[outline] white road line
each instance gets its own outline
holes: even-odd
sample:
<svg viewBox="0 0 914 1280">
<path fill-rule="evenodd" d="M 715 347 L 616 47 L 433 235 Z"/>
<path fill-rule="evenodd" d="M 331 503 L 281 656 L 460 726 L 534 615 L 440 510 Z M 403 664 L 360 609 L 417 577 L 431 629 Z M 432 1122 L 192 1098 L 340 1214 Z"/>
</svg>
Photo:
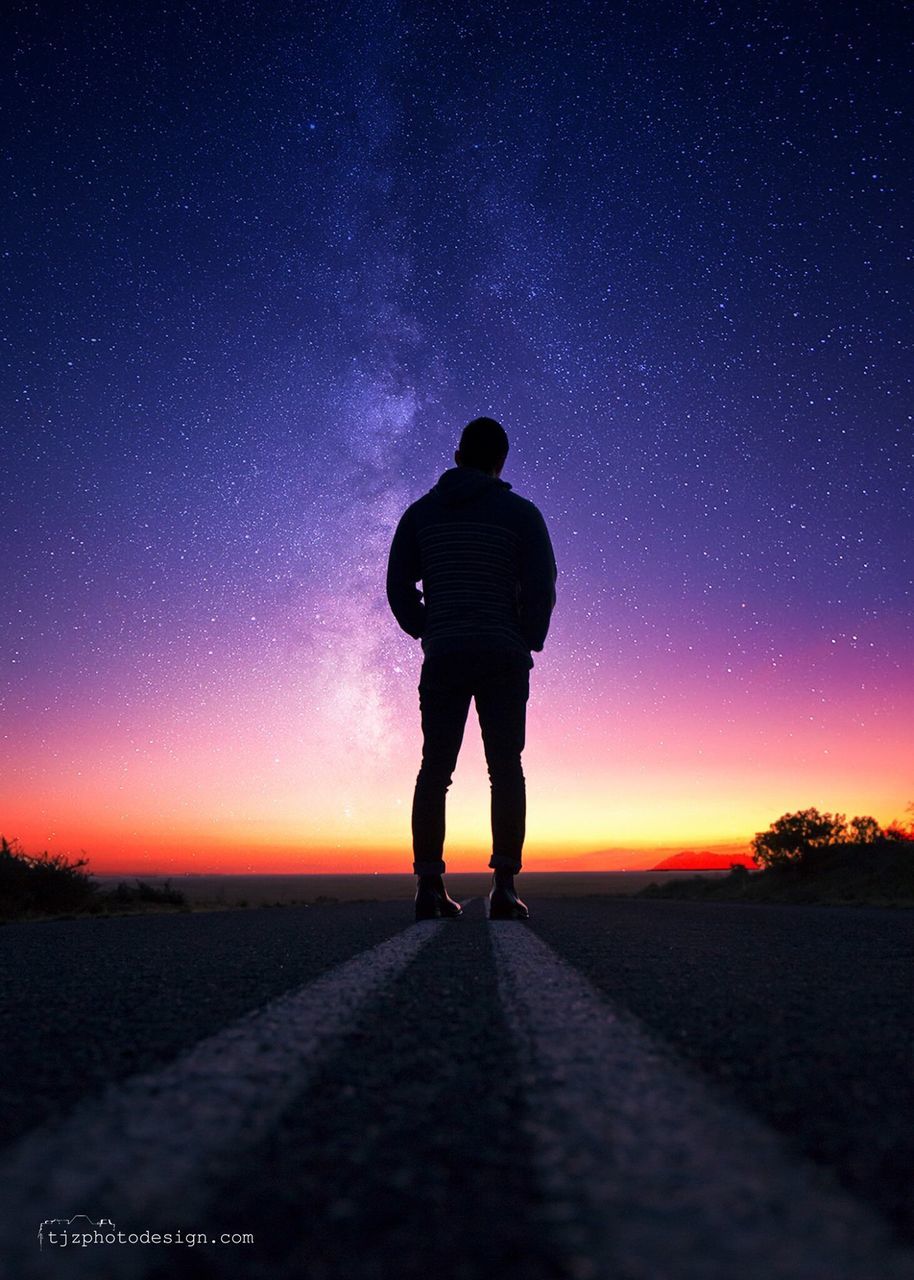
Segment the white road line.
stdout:
<svg viewBox="0 0 914 1280">
<path fill-rule="evenodd" d="M 281 996 L 196 1045 L 162 1070 L 135 1075 L 81 1105 L 62 1124 L 41 1126 L 0 1156 L 0 1275 L 26 1279 L 59 1274 L 64 1262 L 67 1276 L 137 1277 L 164 1261 L 162 1246 L 100 1245 L 81 1250 L 39 1246 L 37 1229 L 43 1220 L 86 1214 L 90 1219 L 111 1218 L 117 1231 L 198 1231 L 213 1179 L 240 1166 L 246 1149 L 268 1134 L 284 1107 L 300 1093 L 337 1038 L 347 1031 L 366 1002 L 399 975 L 446 921 L 420 922 L 325 974 L 297 992 Z M 245 1224 L 231 1221 L 231 1206 L 226 1206 L 225 1231 L 245 1231 Z"/>
<path fill-rule="evenodd" d="M 532 1141 L 549 1216 L 580 1280 L 869 1280 L 913 1280 L 914 1255 L 895 1246 L 879 1217 L 842 1190 L 828 1172 L 790 1154 L 784 1141 L 753 1117 L 718 1096 L 696 1073 L 663 1048 L 632 1018 L 619 1016 L 584 977 L 562 960 L 523 922 L 490 922 L 501 999 L 517 1045 L 527 1108 L 524 1125 Z"/>
</svg>

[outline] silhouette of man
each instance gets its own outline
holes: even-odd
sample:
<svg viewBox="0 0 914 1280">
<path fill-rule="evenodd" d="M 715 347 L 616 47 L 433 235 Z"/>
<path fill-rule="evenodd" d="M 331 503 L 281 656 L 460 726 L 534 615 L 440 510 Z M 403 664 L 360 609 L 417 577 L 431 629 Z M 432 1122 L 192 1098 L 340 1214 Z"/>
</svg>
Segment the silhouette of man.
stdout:
<svg viewBox="0 0 914 1280">
<path fill-rule="evenodd" d="M 415 787 L 412 810 L 413 869 L 418 878 L 415 903 L 416 919 L 460 916 L 462 907 L 449 896 L 444 884 L 445 801 L 462 742 L 470 701 L 475 698 L 491 786 L 492 884 L 489 894 L 489 918 L 527 919 L 530 913 L 515 890 L 514 877 L 521 869 L 526 815 L 525 781 L 521 763 L 533 651 L 542 651 L 555 602 L 556 565 L 547 526 L 538 508 L 499 477 L 510 446 L 500 423 L 482 416 L 464 427 L 454 458 L 457 465 L 442 474 L 433 488 L 407 508 L 399 521 L 390 548 L 386 582 L 389 605 L 401 629 L 420 641 L 424 655 L 418 688 L 423 736 L 422 760 Z"/>
</svg>

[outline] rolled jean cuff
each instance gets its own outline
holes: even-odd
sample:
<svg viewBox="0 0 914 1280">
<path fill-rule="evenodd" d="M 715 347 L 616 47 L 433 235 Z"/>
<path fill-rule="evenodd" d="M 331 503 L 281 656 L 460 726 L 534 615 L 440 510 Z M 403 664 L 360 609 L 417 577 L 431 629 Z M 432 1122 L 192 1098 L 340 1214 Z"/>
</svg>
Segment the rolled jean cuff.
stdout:
<svg viewBox="0 0 914 1280">
<path fill-rule="evenodd" d="M 446 865 L 443 859 L 438 860 L 420 861 L 414 860 L 413 867 L 415 875 L 433 875 L 444 874 L 446 870 Z"/>
<path fill-rule="evenodd" d="M 490 859 L 488 866 L 493 869 L 500 868 L 511 871 L 515 874 L 519 873 L 521 869 L 521 863 L 520 859 L 515 859 L 499 854 L 493 854 Z"/>
</svg>

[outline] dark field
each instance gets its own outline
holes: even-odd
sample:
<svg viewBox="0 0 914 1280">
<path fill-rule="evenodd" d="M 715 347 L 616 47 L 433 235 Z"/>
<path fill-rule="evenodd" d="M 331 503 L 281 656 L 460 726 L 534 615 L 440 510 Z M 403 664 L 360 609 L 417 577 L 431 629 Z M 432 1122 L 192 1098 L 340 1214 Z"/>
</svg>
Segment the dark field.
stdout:
<svg viewBox="0 0 914 1280">
<path fill-rule="evenodd" d="M 138 876 L 145 882 L 159 887 L 167 880 L 185 894 L 191 906 L 202 907 L 261 906 L 275 903 L 293 905 L 326 902 L 334 899 L 341 902 L 412 900 L 417 880 L 412 874 L 298 874 L 277 875 L 251 874 L 247 875 L 208 875 Z M 578 897 L 596 895 L 629 895 L 637 892 L 652 882 L 662 883 L 693 876 L 694 872 L 616 871 L 580 872 L 548 872 L 524 871 L 517 878 L 518 892 L 535 897 Z M 448 873 L 446 879 L 450 894 L 460 899 L 487 894 L 491 882 L 491 871 L 476 873 Z M 98 874 L 95 878 L 104 889 L 123 880 L 132 883 L 136 876 Z M 711 871 L 703 874 L 714 877 L 727 873 Z"/>
</svg>

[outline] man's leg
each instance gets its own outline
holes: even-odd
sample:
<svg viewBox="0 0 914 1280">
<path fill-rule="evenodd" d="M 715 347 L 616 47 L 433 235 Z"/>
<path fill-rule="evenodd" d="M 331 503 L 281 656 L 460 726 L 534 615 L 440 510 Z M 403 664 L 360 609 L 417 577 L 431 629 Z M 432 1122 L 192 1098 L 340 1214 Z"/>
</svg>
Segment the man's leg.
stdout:
<svg viewBox="0 0 914 1280">
<path fill-rule="evenodd" d="M 526 801 L 525 781 L 520 758 L 525 744 L 526 707 L 529 695 L 529 668 L 520 656 L 505 653 L 489 661 L 475 684 L 475 697 L 491 785 L 491 816 L 493 848 L 489 866 L 507 873 L 520 872 L 525 834 Z"/>
<path fill-rule="evenodd" d="M 425 876 L 445 873 L 446 868 L 443 853 L 445 834 L 445 816 L 446 794 L 451 783 L 463 737 L 471 696 L 460 659 L 442 655 L 424 660 L 420 677 L 419 690 L 423 743 L 422 761 L 415 785 L 412 810 L 412 833 L 415 874 Z"/>
</svg>

